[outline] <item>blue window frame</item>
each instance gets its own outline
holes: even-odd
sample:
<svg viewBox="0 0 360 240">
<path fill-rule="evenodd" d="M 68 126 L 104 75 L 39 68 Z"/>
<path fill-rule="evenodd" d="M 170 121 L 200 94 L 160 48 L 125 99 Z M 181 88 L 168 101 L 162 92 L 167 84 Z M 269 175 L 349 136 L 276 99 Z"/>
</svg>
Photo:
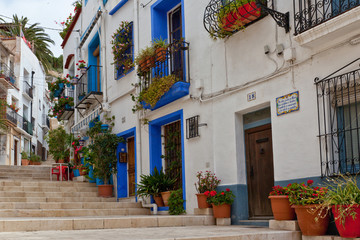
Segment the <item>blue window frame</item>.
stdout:
<svg viewBox="0 0 360 240">
<path fill-rule="evenodd" d="M 357 0 L 333 0 L 332 2 L 331 0 L 332 12 L 333 16 L 335 16 L 344 12 L 358 5 Z"/>
<path fill-rule="evenodd" d="M 127 59 L 131 59 L 132 63 L 134 60 L 134 52 L 133 33 L 133 22 L 131 22 L 130 25 L 130 31 L 129 38 L 125 41 L 127 41 L 131 43 L 130 47 L 126 50 L 124 55 L 123 56 L 123 60 Z M 115 79 L 118 80 L 133 70 L 133 66 L 130 70 L 125 70 L 125 66 L 123 65 L 120 66 L 116 65 L 115 66 Z M 125 39 L 127 38 L 123 38 L 121 39 Z"/>
<path fill-rule="evenodd" d="M 108 1 L 109 0 L 103 0 L 103 5 L 105 6 Z"/>
</svg>

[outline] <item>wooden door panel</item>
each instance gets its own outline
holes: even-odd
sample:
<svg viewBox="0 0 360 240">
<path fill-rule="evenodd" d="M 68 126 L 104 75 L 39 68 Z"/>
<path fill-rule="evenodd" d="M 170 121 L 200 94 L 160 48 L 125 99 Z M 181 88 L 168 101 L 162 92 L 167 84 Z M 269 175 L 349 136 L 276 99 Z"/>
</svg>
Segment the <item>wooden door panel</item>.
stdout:
<svg viewBox="0 0 360 240">
<path fill-rule="evenodd" d="M 248 188 L 249 198 L 249 217 L 259 217 L 272 216 L 270 202 L 268 199 L 268 194 L 274 184 L 272 142 L 271 125 L 266 125 L 258 128 L 250 129 L 245 132 L 246 138 L 246 155 Z"/>
<path fill-rule="evenodd" d="M 134 138 L 130 138 L 127 140 L 128 150 L 128 182 L 129 196 L 131 196 L 135 195 L 135 145 Z"/>
</svg>

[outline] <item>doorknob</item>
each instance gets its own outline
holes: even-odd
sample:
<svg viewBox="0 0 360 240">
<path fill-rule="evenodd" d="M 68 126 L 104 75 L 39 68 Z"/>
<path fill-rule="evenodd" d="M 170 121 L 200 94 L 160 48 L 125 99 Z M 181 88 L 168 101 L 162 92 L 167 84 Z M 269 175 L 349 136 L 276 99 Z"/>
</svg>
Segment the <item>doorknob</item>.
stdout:
<svg viewBox="0 0 360 240">
<path fill-rule="evenodd" d="M 262 147 L 260 150 L 260 154 L 264 154 L 265 152 L 265 151 Z"/>
</svg>

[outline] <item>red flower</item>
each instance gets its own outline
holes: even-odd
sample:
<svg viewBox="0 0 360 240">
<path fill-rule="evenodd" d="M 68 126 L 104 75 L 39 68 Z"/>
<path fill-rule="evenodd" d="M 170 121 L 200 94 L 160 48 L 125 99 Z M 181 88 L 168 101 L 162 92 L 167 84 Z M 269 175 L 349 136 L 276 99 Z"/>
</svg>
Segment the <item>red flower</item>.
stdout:
<svg viewBox="0 0 360 240">
<path fill-rule="evenodd" d="M 221 191 L 221 195 L 224 195 L 226 193 L 222 192 Z"/>
<path fill-rule="evenodd" d="M 210 192 L 209 191 L 205 191 L 204 193 L 206 196 L 210 196 L 209 195 Z"/>
<path fill-rule="evenodd" d="M 291 186 L 291 183 L 290 183 L 286 186 L 289 187 Z"/>
<path fill-rule="evenodd" d="M 216 195 L 217 194 L 216 191 L 211 191 L 210 193 L 210 197 L 211 195 L 212 197 Z"/>
<path fill-rule="evenodd" d="M 226 188 L 226 191 L 229 192 L 231 190 L 228 188 Z"/>
<path fill-rule="evenodd" d="M 307 185 L 310 185 L 314 183 L 314 181 L 310 179 L 310 180 L 307 181 Z"/>
</svg>

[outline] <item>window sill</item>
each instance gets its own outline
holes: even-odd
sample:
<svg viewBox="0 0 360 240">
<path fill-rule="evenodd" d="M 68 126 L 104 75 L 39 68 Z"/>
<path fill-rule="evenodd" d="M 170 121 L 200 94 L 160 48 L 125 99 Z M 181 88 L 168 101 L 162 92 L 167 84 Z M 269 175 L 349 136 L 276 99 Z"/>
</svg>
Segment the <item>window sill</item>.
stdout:
<svg viewBox="0 0 360 240">
<path fill-rule="evenodd" d="M 306 31 L 294 37 L 295 41 L 296 41 L 302 46 L 311 47 L 315 47 L 324 46 L 324 43 L 326 43 L 326 47 L 337 44 L 357 35 L 360 34 L 360 30 L 358 26 L 360 25 L 360 6 L 353 9 L 340 15 Z"/>
<path fill-rule="evenodd" d="M 133 68 L 130 70 L 125 74 L 123 74 L 119 76 L 115 79 L 117 81 L 125 77 L 129 74 L 134 71 L 134 68 Z"/>
</svg>

